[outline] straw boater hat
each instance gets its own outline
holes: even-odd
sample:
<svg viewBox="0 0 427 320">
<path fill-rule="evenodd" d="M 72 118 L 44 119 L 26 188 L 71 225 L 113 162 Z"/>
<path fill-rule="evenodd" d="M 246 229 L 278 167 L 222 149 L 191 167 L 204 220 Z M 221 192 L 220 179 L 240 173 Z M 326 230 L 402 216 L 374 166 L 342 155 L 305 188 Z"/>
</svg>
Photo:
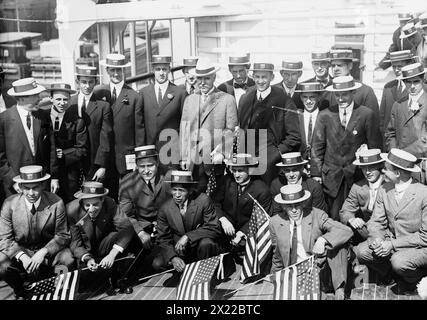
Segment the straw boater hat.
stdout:
<svg viewBox="0 0 427 320">
<path fill-rule="evenodd" d="M 197 56 L 191 56 L 183 59 L 183 65 L 184 67 L 188 67 L 192 68 L 196 67 L 199 57 Z"/>
<path fill-rule="evenodd" d="M 99 76 L 98 72 L 96 67 L 94 67 L 85 65 L 83 66 L 76 66 L 76 70 L 75 75 L 78 76 L 97 77 Z"/>
<path fill-rule="evenodd" d="M 427 27 L 427 12 L 419 16 L 419 20 L 420 18 L 418 25 L 419 28 L 422 29 L 426 27 Z"/>
<path fill-rule="evenodd" d="M 267 71 L 274 72 L 275 69 L 273 64 L 269 63 L 254 63 L 252 68 L 248 70 L 253 71 Z"/>
<path fill-rule="evenodd" d="M 107 195 L 109 191 L 107 188 L 105 188 L 101 182 L 89 181 L 85 181 L 82 185 L 80 190 L 74 194 L 74 197 L 80 199 L 86 199 L 93 198 L 102 197 Z"/>
<path fill-rule="evenodd" d="M 418 31 L 416 28 L 414 23 L 410 22 L 406 24 L 401 28 L 401 35 L 398 37 L 401 39 L 408 38 L 418 33 Z"/>
<path fill-rule="evenodd" d="M 252 155 L 244 153 L 240 153 L 233 155 L 231 159 L 225 159 L 224 162 L 227 165 L 233 167 L 255 167 L 258 165 L 258 161 L 255 160 L 252 156 Z"/>
<path fill-rule="evenodd" d="M 352 76 L 340 76 L 333 79 L 333 84 L 325 88 L 326 91 L 333 92 L 337 92 L 355 90 L 361 87 L 361 83 L 357 82 L 355 82 Z"/>
<path fill-rule="evenodd" d="M 20 168 L 20 175 L 13 177 L 13 181 L 17 183 L 32 183 L 41 182 L 49 179 L 50 175 L 44 172 L 43 167 L 38 165 L 32 165 L 28 166 L 25 166 Z"/>
<path fill-rule="evenodd" d="M 44 86 L 38 85 L 34 78 L 30 77 L 32 78 L 26 78 L 14 81 L 12 84 L 12 88 L 10 88 L 7 92 L 8 95 L 13 96 L 27 96 L 36 95 L 46 90 Z"/>
<path fill-rule="evenodd" d="M 99 63 L 104 66 L 108 67 L 117 68 L 121 68 L 130 67 L 131 65 L 130 63 L 126 61 L 126 57 L 124 56 L 125 55 L 112 53 L 107 55 L 106 59 L 100 61 Z"/>
<path fill-rule="evenodd" d="M 354 62 L 359 61 L 359 59 L 353 57 L 353 52 L 352 50 L 344 49 L 333 49 L 335 50 L 330 50 L 329 54 L 331 62 L 333 60 L 348 60 Z"/>
<path fill-rule="evenodd" d="M 146 145 L 144 146 L 137 147 L 134 149 L 135 153 L 135 158 L 136 160 L 144 158 L 153 157 L 157 157 L 158 155 L 155 145 Z"/>
<path fill-rule="evenodd" d="M 56 91 L 60 91 L 69 93 L 70 95 L 76 93 L 76 91 L 72 89 L 70 85 L 65 83 L 53 83 L 48 86 L 46 90 L 52 93 L 52 92 Z"/>
<path fill-rule="evenodd" d="M 301 165 L 301 166 L 307 163 L 308 163 L 308 161 L 303 159 L 300 152 L 289 152 L 291 153 L 286 153 L 281 155 L 281 162 L 277 163 L 276 166 L 281 167 L 297 166 Z"/>
<path fill-rule="evenodd" d="M 409 13 L 399 13 L 398 16 L 399 21 L 403 21 L 402 22 L 411 20 L 414 17 Z"/>
<path fill-rule="evenodd" d="M 300 83 L 298 84 L 296 89 L 295 92 L 301 92 L 299 93 L 308 92 L 321 92 L 325 91 L 322 84 L 319 82 L 308 82 L 304 83 Z"/>
<path fill-rule="evenodd" d="M 249 53 L 241 54 L 243 53 L 236 54 L 238 53 L 231 55 L 230 54 L 229 59 L 228 66 L 239 65 L 250 65 L 250 55 Z"/>
<path fill-rule="evenodd" d="M 417 62 L 417 63 L 410 64 L 403 67 L 402 66 L 401 72 L 401 76 L 400 76 L 397 78 L 402 80 L 412 78 L 417 76 L 422 75 L 427 72 L 427 69 L 423 67 L 423 65 L 422 64 Z"/>
<path fill-rule="evenodd" d="M 220 67 L 214 64 L 208 59 L 204 58 L 200 58 L 197 62 L 196 66 L 195 68 L 190 70 L 189 73 L 197 77 L 201 77 L 210 75 L 214 74 L 220 70 Z"/>
<path fill-rule="evenodd" d="M 292 62 L 282 61 L 282 65 L 281 66 L 280 71 L 293 71 L 297 72 L 298 71 L 303 71 L 303 65 L 302 61 Z"/>
<path fill-rule="evenodd" d="M 414 59 L 414 56 L 410 50 L 402 50 L 400 51 L 396 51 L 388 53 L 387 54 L 389 59 L 388 60 L 384 60 L 384 62 L 392 62 L 390 63 L 401 61 L 409 60 Z"/>
<path fill-rule="evenodd" d="M 197 181 L 193 181 L 192 174 L 190 171 L 178 171 L 175 170 L 171 171 L 171 180 L 169 181 L 165 181 L 166 183 L 175 184 L 187 184 L 191 186 L 192 185 L 197 184 Z"/>
<path fill-rule="evenodd" d="M 362 150 L 359 154 L 357 159 L 352 163 L 355 165 L 360 166 L 364 166 L 371 165 L 383 162 L 385 161 L 381 156 L 381 150 L 379 149 L 365 149 L 367 150 Z"/>
<path fill-rule="evenodd" d="M 275 196 L 274 198 L 275 202 L 279 203 L 280 204 L 291 204 L 300 203 L 305 201 L 310 198 L 311 194 L 309 191 L 303 189 L 301 185 L 297 184 L 293 184 L 289 185 L 286 185 L 280 188 L 280 193 Z"/>
<path fill-rule="evenodd" d="M 324 51 L 326 52 L 312 52 L 311 55 L 311 60 L 314 61 L 330 61 L 329 51 Z"/>
<path fill-rule="evenodd" d="M 388 154 L 384 153 L 381 154 L 381 158 L 383 159 L 394 166 L 409 172 L 417 172 L 415 173 L 421 172 L 421 171 L 420 167 L 415 164 L 417 162 L 417 158 L 413 155 L 412 154 L 402 150 L 394 148 L 392 148 Z"/>
<path fill-rule="evenodd" d="M 154 55 L 153 54 L 151 63 L 152 65 L 159 64 L 166 64 L 170 65 L 172 60 L 172 57 L 168 55 Z"/>
</svg>

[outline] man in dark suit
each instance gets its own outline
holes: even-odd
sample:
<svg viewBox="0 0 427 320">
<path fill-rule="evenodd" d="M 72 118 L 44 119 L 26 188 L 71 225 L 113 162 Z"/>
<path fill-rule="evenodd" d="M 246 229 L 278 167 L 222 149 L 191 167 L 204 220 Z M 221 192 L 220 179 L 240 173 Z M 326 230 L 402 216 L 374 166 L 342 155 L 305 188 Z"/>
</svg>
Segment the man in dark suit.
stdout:
<svg viewBox="0 0 427 320">
<path fill-rule="evenodd" d="M 317 256 L 317 262 L 322 269 L 329 266 L 333 286 L 336 300 L 343 300 L 345 297 L 344 289 L 347 279 L 348 250 L 345 245 L 352 235 L 351 229 L 337 221 L 330 219 L 324 211 L 306 204 L 305 202 L 310 198 L 310 192 L 302 189 L 301 185 L 288 185 L 282 187 L 274 199 L 281 207 L 281 211 L 270 219 L 270 228 L 273 250 L 273 256 L 271 273 L 279 271 L 289 266 L 307 259 L 311 255 Z"/>
<path fill-rule="evenodd" d="M 69 112 L 83 119 L 87 128 L 89 139 L 89 150 L 87 155 L 83 161 L 83 169 L 86 180 L 104 181 L 106 174 L 107 168 L 109 168 L 110 161 L 112 154 L 112 143 L 113 139 L 112 122 L 112 114 L 110 106 L 108 102 L 98 99 L 93 93 L 98 77 L 97 68 L 88 66 L 76 66 L 76 79 L 79 89 L 78 94 L 71 97 L 70 102 Z"/>
<path fill-rule="evenodd" d="M 276 163 L 280 161 L 282 153 L 294 151 L 298 151 L 301 143 L 298 122 L 297 110 L 293 101 L 289 96 L 285 95 L 282 89 L 274 86 L 270 86 L 271 82 L 274 78 L 274 68 L 273 64 L 267 63 L 254 63 L 253 72 L 253 76 L 256 86 L 252 88 L 240 99 L 239 106 L 239 122 L 240 126 L 245 132 L 247 141 L 250 137 L 255 137 L 255 141 L 249 141 L 240 144 L 241 151 L 245 150 L 259 158 L 260 164 L 259 169 L 264 181 L 269 185 L 277 173 Z M 258 141 L 261 139 L 266 138 L 266 141 Z"/>
<path fill-rule="evenodd" d="M 300 98 L 299 92 L 297 91 L 298 87 L 297 86 L 303 70 L 303 63 L 300 61 L 296 62 L 292 62 L 282 61 L 282 66 L 280 70 L 280 73 L 283 79 L 283 81 L 273 86 L 275 86 L 282 89 L 285 95 L 289 96 L 294 102 L 297 108 L 298 109 L 302 110 L 304 107 Z"/>
<path fill-rule="evenodd" d="M 19 172 L 19 168 L 26 165 L 39 164 L 43 166 L 45 170 L 51 174 L 52 179 L 50 185 L 50 190 L 55 193 L 59 189 L 58 174 L 58 164 L 56 156 L 56 152 L 54 135 L 51 123 L 44 118 L 40 113 L 38 104 L 40 100 L 39 93 L 45 91 L 45 88 L 37 84 L 33 78 L 26 78 L 13 82 L 12 88 L 8 90 L 8 94 L 17 98 L 17 104 L 0 114 L 0 175 L 4 188 L 6 196 L 16 192 L 20 192 L 19 185 L 12 180 Z"/>
<path fill-rule="evenodd" d="M 271 208 L 271 195 L 268 186 L 261 180 L 251 176 L 251 170 L 259 164 L 250 154 L 237 154 L 225 161 L 230 170 L 231 174 L 226 176 L 224 183 L 218 185 L 218 189 L 214 194 L 215 210 L 221 224 L 222 229 L 226 236 L 223 240 L 226 247 L 235 248 L 237 252 L 244 250 L 246 241 L 245 238 L 249 231 L 249 221 L 252 213 L 254 202 L 252 197 L 257 200 L 268 214 Z"/>
<path fill-rule="evenodd" d="M 354 98 L 356 90 L 361 84 L 354 81 L 351 76 L 333 78 L 333 85 L 325 89 L 331 91 L 336 97 L 338 104 L 321 111 L 317 119 L 316 128 L 313 136 L 311 166 L 311 176 L 323 184 L 330 215 L 334 220 L 339 220 L 339 212 L 348 194 L 353 181 L 357 181 L 356 167 L 352 163 L 355 158 L 355 153 L 362 144 L 367 144 L 368 148 L 382 148 L 381 135 L 372 110 L 365 106 L 357 104 Z"/>
<path fill-rule="evenodd" d="M 196 182 L 192 180 L 192 173 L 188 171 L 172 171 L 170 183 L 172 198 L 167 201 L 161 206 L 157 220 L 158 236 L 158 244 L 160 247 L 160 254 L 153 260 L 153 269 L 158 270 L 165 269 L 170 263 L 176 271 L 181 272 L 184 270 L 186 263 L 209 258 L 220 254 L 220 247 L 218 243 L 221 234 L 218 224 L 218 219 L 215 213 L 215 209 L 211 199 L 204 193 L 197 194 L 195 186 Z"/>
<path fill-rule="evenodd" d="M 63 201 L 55 194 L 45 191 L 44 182 L 50 178 L 49 174 L 44 173 L 44 169 L 40 166 L 21 166 L 19 175 L 12 179 L 19 184 L 22 193 L 13 195 L 7 198 L 2 207 L 0 215 L 0 278 L 13 288 L 17 298 L 27 298 L 27 294 L 24 288 L 24 281 L 35 282 L 54 275 L 53 266 L 62 265 L 72 269 L 74 262 L 71 252 L 67 247 L 70 241 L 65 210 Z"/>
<path fill-rule="evenodd" d="M 185 83 L 181 85 L 177 86 L 185 90 L 187 96 L 197 92 L 198 88 L 197 87 L 197 77 L 188 71 L 196 67 L 198 59 L 200 59 L 196 56 L 191 56 L 183 59 L 183 63 L 184 69 L 183 67 L 182 71 L 185 76 Z"/>
<path fill-rule="evenodd" d="M 108 54 L 105 60 L 101 60 L 100 64 L 106 66 L 111 82 L 107 85 L 100 85 L 95 87 L 94 92 L 98 99 L 106 101 L 110 104 L 113 115 L 113 148 L 111 154 L 114 158 L 113 160 L 111 176 L 107 184 L 110 188 L 110 196 L 116 199 L 117 195 L 119 181 L 130 169 L 130 164 L 134 148 L 139 145 L 143 145 L 146 139 L 144 125 L 144 118 L 142 97 L 130 87 L 124 83 L 124 68 L 129 67 L 131 63 L 127 63 L 124 55 L 118 54 Z"/>
<path fill-rule="evenodd" d="M 253 87 L 256 83 L 248 76 L 248 71 L 250 67 L 250 53 L 243 54 L 238 54 L 229 56 L 229 62 L 228 64 L 229 70 L 233 78 L 219 85 L 218 89 L 231 95 L 236 98 L 236 104 L 238 107 L 241 96 L 247 92 L 249 88 Z"/>
<path fill-rule="evenodd" d="M 141 91 L 143 102 L 143 106 L 146 144 L 150 145 L 154 144 L 161 155 L 170 152 L 174 153 L 175 148 L 178 144 L 178 136 L 182 110 L 185 97 L 185 91 L 170 82 L 168 78 L 170 71 L 171 56 L 164 56 L 154 55 L 152 58 L 152 66 L 156 83 L 144 87 Z M 178 165 L 178 163 L 173 163 L 173 158 L 170 163 L 166 163 L 166 157 L 161 157 L 161 165 L 165 169 L 171 168 L 173 164 Z M 161 148 L 167 144 L 164 150 Z M 169 140 L 165 140 L 170 136 Z M 167 133 L 168 129 L 171 132 Z"/>
<path fill-rule="evenodd" d="M 0 68 L 0 113 L 11 107 L 16 104 L 16 100 L 12 97 L 7 94 L 4 85 L 5 73 L 1 65 Z"/>
<path fill-rule="evenodd" d="M 84 121 L 74 113 L 68 111 L 70 94 L 74 94 L 76 91 L 71 89 L 70 84 L 60 83 L 50 84 L 48 91 L 50 92 L 52 105 L 50 110 L 39 110 L 47 120 L 51 122 L 55 137 L 56 154 L 59 166 L 59 187 L 58 195 L 67 203 L 73 199 L 73 195 L 78 189 L 80 185 L 82 177 L 83 160 L 87 154 L 89 141 L 86 127 Z"/>
</svg>

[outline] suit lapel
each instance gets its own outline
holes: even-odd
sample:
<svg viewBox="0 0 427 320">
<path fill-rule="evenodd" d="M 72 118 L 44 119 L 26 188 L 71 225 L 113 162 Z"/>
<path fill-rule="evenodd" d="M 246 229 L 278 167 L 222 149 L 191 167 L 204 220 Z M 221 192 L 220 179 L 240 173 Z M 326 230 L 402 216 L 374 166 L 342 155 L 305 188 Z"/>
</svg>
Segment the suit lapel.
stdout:
<svg viewBox="0 0 427 320">
<path fill-rule="evenodd" d="M 28 239 L 30 229 L 29 226 L 29 214 L 26 205 L 24 195 L 21 194 L 20 198 L 17 204 L 17 206 L 15 212 L 16 217 L 12 220 L 16 220 L 18 223 L 14 224 L 14 228 L 18 230 L 15 231 L 16 234 L 20 234 L 20 233 L 24 235 L 25 239 Z"/>
<path fill-rule="evenodd" d="M 304 214 L 302 220 L 301 230 L 303 245 L 306 252 L 310 252 L 311 231 L 312 227 L 312 220 L 313 216 L 310 212 L 305 209 Z"/>
<path fill-rule="evenodd" d="M 392 189 L 387 192 L 388 202 L 390 204 L 391 210 L 394 214 L 394 217 L 398 212 L 398 206 L 399 206 L 396 199 L 394 190 L 396 189 Z"/>
<path fill-rule="evenodd" d="M 41 201 L 39 207 L 37 208 L 38 214 L 37 222 L 38 226 L 38 230 L 41 231 L 44 227 L 52 213 L 50 209 L 50 206 L 43 192 L 41 196 Z"/>
<path fill-rule="evenodd" d="M 303 112 L 299 112 L 298 114 L 299 122 L 301 137 L 301 143 L 302 145 L 306 145 L 307 138 L 306 137 L 304 122 L 304 114 Z"/>
<path fill-rule="evenodd" d="M 31 154 L 31 150 L 29 142 L 25 132 L 25 129 L 20 117 L 19 113 L 17 109 L 17 107 L 16 105 L 12 111 L 10 120 L 13 121 L 18 124 L 13 125 L 14 128 L 20 127 L 22 129 L 20 133 L 19 130 L 19 128 L 16 135 L 21 138 L 21 139 L 24 144 L 30 151 Z M 36 122 L 35 119 L 37 118 L 34 118 L 34 123 Z M 37 144 L 36 140 L 35 142 L 35 146 Z"/>
<path fill-rule="evenodd" d="M 123 85 L 122 89 L 114 104 L 113 111 L 114 116 L 115 116 L 123 109 L 124 105 L 124 103 L 122 103 L 123 98 L 127 95 L 127 90 L 129 89 L 125 86 L 127 85 Z"/>
<path fill-rule="evenodd" d="M 155 183 L 154 197 L 158 197 L 157 196 L 161 190 L 163 185 L 164 177 L 165 176 L 159 176 L 161 177 L 157 180 L 159 181 Z M 147 188 L 148 190 L 148 185 Z M 150 190 L 149 192 L 151 192 Z"/>
<path fill-rule="evenodd" d="M 97 103 L 95 98 L 92 94 L 91 98 L 87 104 L 86 108 L 86 112 L 89 116 L 90 115 L 97 109 Z"/>
<path fill-rule="evenodd" d="M 416 195 L 414 191 L 414 185 L 412 182 L 411 184 L 404 193 L 398 205 L 397 211 L 396 214 L 397 215 L 414 199 Z"/>
<path fill-rule="evenodd" d="M 283 242 L 285 245 L 283 246 L 284 252 L 284 256 L 282 256 L 284 266 L 288 266 L 289 264 L 289 259 L 291 246 L 290 239 L 290 222 L 288 217 L 284 218 L 283 213 L 280 213 L 282 220 L 280 223 L 280 229 L 277 235 L 278 239 L 279 238 L 283 237 Z M 280 247 L 276 249 L 280 250 Z"/>
<path fill-rule="evenodd" d="M 242 113 L 242 116 L 240 126 L 242 126 L 243 129 L 247 129 L 248 128 L 250 124 L 251 116 L 253 112 L 255 98 L 257 91 L 258 90 L 251 90 L 247 95 L 246 103 L 247 107 L 247 111 L 246 109 L 245 112 Z M 240 114 L 240 109 L 239 112 Z"/>
<path fill-rule="evenodd" d="M 215 89 L 213 93 L 211 94 L 206 102 L 206 107 L 202 115 L 200 121 L 201 126 L 205 120 L 210 113 L 217 105 L 219 101 L 219 94 L 217 90 Z"/>
<path fill-rule="evenodd" d="M 171 201 L 170 204 L 169 213 L 177 229 L 181 234 L 186 234 L 183 221 L 180 211 L 178 207 L 174 201 Z M 187 210 L 188 212 L 188 207 Z"/>
<path fill-rule="evenodd" d="M 198 209 L 196 202 L 193 200 L 189 200 L 187 210 L 184 217 L 185 230 L 188 231 L 192 230 L 193 228 L 194 220 L 197 213 L 197 209 Z"/>
<path fill-rule="evenodd" d="M 353 131 L 357 125 L 358 121 L 359 123 L 360 115 L 359 106 L 354 105 L 354 107 L 350 118 L 348 124 L 346 128 L 346 132 L 352 134 L 353 134 Z"/>
<path fill-rule="evenodd" d="M 172 84 L 170 83 L 168 83 L 168 86 L 166 91 L 165 94 L 164 94 L 157 113 L 159 113 L 158 114 L 162 112 L 164 108 L 168 105 L 171 100 L 168 98 L 168 94 L 170 96 L 174 96 L 174 93 L 175 91 Z"/>
</svg>

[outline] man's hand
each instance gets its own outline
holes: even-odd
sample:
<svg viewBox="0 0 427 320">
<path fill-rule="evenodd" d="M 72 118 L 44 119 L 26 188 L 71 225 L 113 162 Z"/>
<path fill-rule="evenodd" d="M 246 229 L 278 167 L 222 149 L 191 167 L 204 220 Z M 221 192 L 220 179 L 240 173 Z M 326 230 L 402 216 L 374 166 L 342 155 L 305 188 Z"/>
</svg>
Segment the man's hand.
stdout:
<svg viewBox="0 0 427 320">
<path fill-rule="evenodd" d="M 144 231 L 141 231 L 138 235 L 142 243 L 143 248 L 146 249 L 151 249 L 153 245 L 152 243 L 150 234 Z"/>
<path fill-rule="evenodd" d="M 180 165 L 180 169 L 186 171 L 188 170 L 188 166 L 186 161 L 180 160 L 179 165 Z"/>
<path fill-rule="evenodd" d="M 320 177 L 312 177 L 312 179 L 316 181 L 320 184 L 322 184 L 322 178 Z"/>
<path fill-rule="evenodd" d="M 225 217 L 221 217 L 219 220 L 221 224 L 225 234 L 229 236 L 234 237 L 235 233 L 235 229 L 231 222 Z"/>
<path fill-rule="evenodd" d="M 100 181 L 105 177 L 106 169 L 104 168 L 99 168 L 95 173 L 92 179 L 94 181 Z"/>
<path fill-rule="evenodd" d="M 52 193 L 56 193 L 58 191 L 59 187 L 59 180 L 57 179 L 52 179 L 51 182 L 51 191 Z"/>
<path fill-rule="evenodd" d="M 231 243 L 233 246 L 237 246 L 241 240 L 245 235 L 242 231 L 238 231 L 235 236 L 231 241 Z"/>
<path fill-rule="evenodd" d="M 224 159 L 224 155 L 220 152 L 218 151 L 221 145 L 220 144 L 216 146 L 216 147 L 210 154 L 212 160 L 212 164 L 222 164 L 222 163 Z"/>
<path fill-rule="evenodd" d="M 18 183 L 14 183 L 13 186 L 14 190 L 18 193 L 22 193 L 22 192 L 21 188 L 20 188 Z"/>
<path fill-rule="evenodd" d="M 189 239 L 187 235 L 183 235 L 178 241 L 175 246 L 175 250 L 180 256 L 184 255 L 184 252 L 187 245 L 189 241 Z"/>
<path fill-rule="evenodd" d="M 349 220 L 349 224 L 355 229 L 361 229 L 365 224 L 365 222 L 360 218 L 353 218 Z"/>
<path fill-rule="evenodd" d="M 392 241 L 386 240 L 382 242 L 381 245 L 374 249 L 374 253 L 378 256 L 381 257 L 385 257 L 389 256 L 392 250 L 393 250 L 393 246 L 391 242 Z"/>
<path fill-rule="evenodd" d="M 56 154 L 58 159 L 62 159 L 63 155 L 63 150 L 58 148 L 56 150 Z"/>
<path fill-rule="evenodd" d="M 325 245 L 327 241 L 322 237 L 319 237 L 316 241 L 313 247 L 313 251 L 312 249 L 313 254 L 318 255 L 323 255 L 325 252 Z"/>
<path fill-rule="evenodd" d="M 108 269 L 112 267 L 113 266 L 116 255 L 111 252 L 103 258 L 99 264 L 100 267 L 104 269 Z"/>
<path fill-rule="evenodd" d="M 183 272 L 183 271 L 185 267 L 185 263 L 180 257 L 174 256 L 176 257 L 172 258 L 171 262 L 175 270 L 179 272 Z"/>
<path fill-rule="evenodd" d="M 25 270 L 29 273 L 29 271 L 28 270 L 30 265 L 32 261 L 30 257 L 26 254 L 24 254 L 20 257 L 20 261 L 21 261 L 23 266 Z"/>
<path fill-rule="evenodd" d="M 39 269 L 40 266 L 43 262 L 47 253 L 48 253 L 47 249 L 43 248 L 39 250 L 31 257 L 31 262 L 29 266 L 27 271 L 30 273 L 31 273 Z"/>
<path fill-rule="evenodd" d="M 90 258 L 87 262 L 86 264 L 90 271 L 95 272 L 97 270 L 98 266 L 93 258 Z"/>
</svg>

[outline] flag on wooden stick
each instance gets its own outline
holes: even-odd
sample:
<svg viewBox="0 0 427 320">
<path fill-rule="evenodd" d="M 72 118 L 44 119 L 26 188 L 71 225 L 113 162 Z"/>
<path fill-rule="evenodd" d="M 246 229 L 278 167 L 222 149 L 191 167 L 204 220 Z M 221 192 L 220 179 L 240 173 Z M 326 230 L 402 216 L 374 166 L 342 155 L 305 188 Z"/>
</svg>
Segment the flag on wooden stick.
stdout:
<svg viewBox="0 0 427 320">
<path fill-rule="evenodd" d="M 59 275 L 33 283 L 26 288 L 32 294 L 31 300 L 74 300 L 76 289 L 77 291 L 79 276 L 79 270 L 76 270 L 72 272 L 63 273 Z"/>
</svg>

